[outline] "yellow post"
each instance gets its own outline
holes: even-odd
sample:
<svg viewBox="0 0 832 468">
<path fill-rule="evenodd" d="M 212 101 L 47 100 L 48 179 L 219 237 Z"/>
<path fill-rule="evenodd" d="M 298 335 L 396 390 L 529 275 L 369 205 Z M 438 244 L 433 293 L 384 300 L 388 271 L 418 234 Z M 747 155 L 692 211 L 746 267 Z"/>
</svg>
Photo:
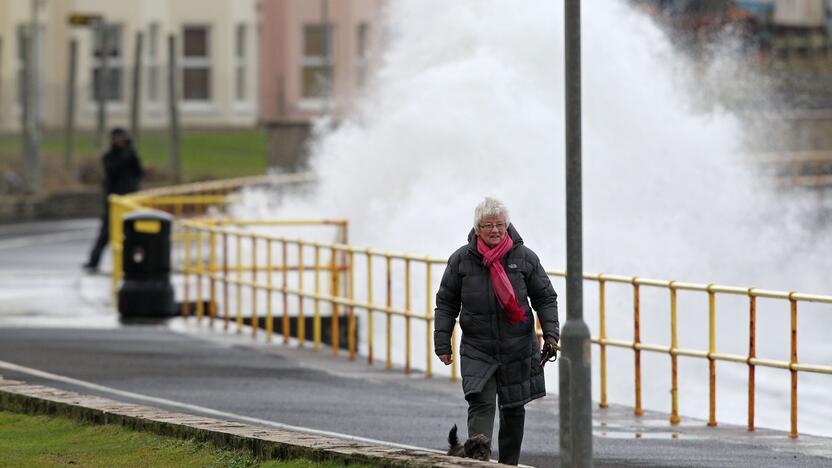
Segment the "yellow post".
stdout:
<svg viewBox="0 0 832 468">
<path fill-rule="evenodd" d="M 189 275 L 191 266 L 190 263 L 190 252 L 191 248 L 190 243 L 190 233 L 187 226 L 183 226 L 183 247 L 184 251 L 183 280 L 183 300 L 181 308 L 182 315 L 187 318 L 190 314 L 189 280 Z"/>
<path fill-rule="evenodd" d="M 298 294 L 298 316 L 297 320 L 298 340 L 298 347 L 303 347 L 305 340 L 305 326 L 304 303 L 304 298 L 303 294 Z M 304 293 L 304 278 L 305 268 L 303 258 L 303 243 L 299 240 L 297 244 L 298 250 L 297 254 L 298 256 L 298 290 Z"/>
<path fill-rule="evenodd" d="M 283 343 L 288 345 L 290 332 L 290 319 L 288 309 L 288 296 L 287 292 L 288 286 L 288 266 L 287 243 L 285 239 L 281 239 L 282 266 L 281 270 L 282 278 L 282 295 L 283 315 L 282 319 Z"/>
<path fill-rule="evenodd" d="M 123 250 L 123 218 L 126 210 L 120 201 L 120 196 L 111 194 L 108 198 L 110 212 L 109 227 L 108 225 L 110 246 L 112 257 L 112 292 L 114 304 L 118 305 L 118 289 L 123 273 L 123 260 L 122 256 Z"/>
<path fill-rule="evenodd" d="M 204 314 L 204 304 L 203 289 L 204 269 L 203 246 L 203 227 L 199 226 L 197 229 L 197 256 L 196 263 L 197 267 L 196 274 L 197 285 L 196 290 L 197 298 L 196 309 L 197 323 L 201 325 Z"/>
<path fill-rule="evenodd" d="M 243 272 L 242 257 L 242 236 L 240 232 L 236 232 L 236 277 L 237 283 L 236 290 L 236 331 L 239 335 L 242 331 L 243 322 L 242 309 L 242 276 Z"/>
<path fill-rule="evenodd" d="M 635 358 L 635 405 L 634 414 L 639 416 L 643 415 L 641 384 L 641 353 L 638 346 L 640 343 L 640 307 L 639 286 L 637 282 L 637 278 L 633 278 L 632 282 L 634 294 L 633 300 L 634 316 L 634 342 L 633 347 Z"/>
<path fill-rule="evenodd" d="M 350 305 L 348 309 L 348 339 L 349 359 L 354 360 L 356 356 L 356 330 L 354 310 L 354 306 Z M 348 288 L 348 296 L 350 301 L 355 301 L 354 288 L 354 252 L 349 250 L 348 257 L 349 265 Z"/>
<path fill-rule="evenodd" d="M 673 425 L 678 425 L 680 421 L 678 410 L 678 367 L 676 351 L 678 347 L 677 318 L 677 291 L 674 285 L 675 281 L 671 281 L 669 286 L 670 290 L 671 308 L 671 347 L 670 352 L 672 373 L 671 378 L 671 392 L 672 404 L 670 422 Z"/>
<path fill-rule="evenodd" d="M 406 346 L 406 352 L 405 373 L 411 373 L 411 322 L 410 318 L 411 314 L 411 261 L 408 256 L 405 260 L 405 310 L 406 334 L 405 338 Z"/>
<path fill-rule="evenodd" d="M 372 264 L 372 253 L 370 248 L 366 249 L 367 271 L 367 302 L 370 308 L 367 309 L 368 329 L 368 364 L 373 366 L 374 352 L 374 339 L 373 335 L 374 331 L 373 322 L 374 308 L 373 297 L 373 287 Z"/>
<path fill-rule="evenodd" d="M 229 288 L 229 271 L 228 258 L 229 254 L 228 243 L 228 233 L 224 230 L 222 234 L 223 240 L 223 323 L 223 330 L 227 333 L 229 326 L 229 311 L 230 307 L 228 286 Z"/>
<path fill-rule="evenodd" d="M 256 338 L 259 327 L 259 318 L 257 306 L 257 289 L 258 291 L 257 282 L 258 278 L 257 259 L 257 238 L 255 234 L 251 234 L 251 248 L 252 252 L 251 257 L 251 280 L 252 284 L 251 289 L 251 299 L 252 303 L 251 308 L 251 320 L 252 338 Z"/>
<path fill-rule="evenodd" d="M 753 288 L 749 288 L 748 292 L 749 300 L 749 350 L 747 363 L 748 365 L 748 423 L 747 427 L 749 432 L 755 431 L 755 366 L 752 362 L 752 359 L 756 358 L 756 297 L 753 293 Z"/>
<path fill-rule="evenodd" d="M 315 290 L 314 317 L 314 321 L 313 325 L 314 329 L 313 333 L 314 337 L 314 350 L 319 352 L 321 341 L 321 331 L 320 308 L 320 301 L 319 297 L 320 293 L 320 273 L 321 269 L 320 258 L 320 245 L 315 243 Z"/>
<path fill-rule="evenodd" d="M 432 377 L 432 334 L 431 325 L 432 317 L 431 282 L 431 268 L 430 257 L 425 258 L 426 274 L 426 308 L 425 313 L 426 335 L 426 378 Z"/>
<path fill-rule="evenodd" d="M 392 369 L 392 315 L 390 311 L 392 307 L 392 260 L 389 254 L 386 254 L 386 305 L 387 309 L 386 314 L 386 362 L 385 369 Z"/>
<path fill-rule="evenodd" d="M 602 273 L 599 277 L 599 329 L 600 351 L 600 401 L 599 406 L 602 408 L 608 408 L 607 393 L 607 373 L 606 346 L 605 341 L 607 337 L 606 332 L 605 299 L 605 281 Z"/>
<path fill-rule="evenodd" d="M 266 241 L 267 257 L 267 267 L 266 265 L 267 277 L 266 304 L 267 304 L 266 319 L 266 326 L 267 342 L 271 343 L 273 336 L 273 318 L 272 299 L 273 277 L 272 239 L 268 237 Z"/>
<path fill-rule="evenodd" d="M 716 393 L 715 360 L 712 355 L 716 352 L 715 345 L 715 293 L 713 290 L 713 284 L 709 284 L 707 288 L 709 299 L 709 351 L 707 357 L 709 361 L 709 413 L 708 426 L 717 426 L 715 414 L 716 408 Z"/>
<path fill-rule="evenodd" d="M 339 308 L 337 303 L 332 302 L 331 329 L 332 353 L 334 356 L 338 355 L 339 349 L 339 332 Z M 333 246 L 331 249 L 331 273 L 332 277 L 331 290 L 331 295 L 334 297 L 339 297 L 339 274 L 337 266 L 336 250 Z"/>
<path fill-rule="evenodd" d="M 209 282 L 210 286 L 210 293 L 209 312 L 210 324 L 212 328 L 216 317 L 217 308 L 216 287 L 217 262 L 216 239 L 216 234 L 212 227 L 212 229 L 209 234 L 210 244 L 210 278 Z"/>
<path fill-rule="evenodd" d="M 797 423 L 798 417 L 798 397 L 797 393 L 798 379 L 797 370 L 793 367 L 798 363 L 797 354 L 797 300 L 793 297 L 796 292 L 790 292 L 789 297 L 791 313 L 791 351 L 790 356 L 789 369 L 791 376 L 791 423 L 790 438 L 798 438 L 798 432 Z"/>
</svg>

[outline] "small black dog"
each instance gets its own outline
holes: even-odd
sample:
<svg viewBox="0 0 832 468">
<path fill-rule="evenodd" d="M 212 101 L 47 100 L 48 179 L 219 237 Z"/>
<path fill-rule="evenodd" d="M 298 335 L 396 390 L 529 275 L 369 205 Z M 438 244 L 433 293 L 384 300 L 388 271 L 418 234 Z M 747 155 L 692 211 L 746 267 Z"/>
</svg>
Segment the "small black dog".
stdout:
<svg viewBox="0 0 832 468">
<path fill-rule="evenodd" d="M 468 439 L 464 445 L 460 445 L 457 436 L 457 427 L 455 424 L 450 431 L 448 437 L 448 441 L 450 445 L 447 455 L 474 459 L 486 461 L 490 460 L 491 456 L 491 446 L 490 439 L 486 436 L 482 434 L 476 434 Z"/>
</svg>

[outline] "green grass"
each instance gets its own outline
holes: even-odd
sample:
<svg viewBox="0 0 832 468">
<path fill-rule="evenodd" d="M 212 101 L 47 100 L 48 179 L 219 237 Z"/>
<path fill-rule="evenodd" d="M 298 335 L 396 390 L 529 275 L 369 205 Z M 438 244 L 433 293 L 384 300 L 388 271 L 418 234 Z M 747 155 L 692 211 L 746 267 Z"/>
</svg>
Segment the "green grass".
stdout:
<svg viewBox="0 0 832 468">
<path fill-rule="evenodd" d="M 204 443 L 159 436 L 112 425 L 92 425 L 80 424 L 62 417 L 32 416 L 0 411 L 0 467 L 44 467 L 67 466 L 92 467 L 134 467 L 143 466 L 166 467 L 265 467 L 332 468 L 343 465 L 332 463 L 318 463 L 307 460 L 273 461 L 262 462 L 245 453 L 218 449 Z"/>
<path fill-rule="evenodd" d="M 183 176 L 186 182 L 264 174 L 267 166 L 267 135 L 264 129 L 252 128 L 246 129 L 203 130 L 183 130 L 181 137 L 181 152 Z M 168 150 L 168 133 L 161 131 L 148 131 L 141 134 L 138 146 L 140 156 L 148 172 L 147 182 L 152 185 L 171 184 L 172 180 Z M 47 132 L 42 139 L 41 153 L 46 190 L 63 187 L 71 182 L 63 170 L 64 147 L 63 132 Z M 96 150 L 94 133 L 81 133 L 75 137 L 74 156 L 78 169 L 94 175 L 86 177 L 86 184 L 96 185 L 100 176 L 99 162 L 101 151 Z M 19 134 L 5 134 L 0 136 L 0 172 L 10 169 L 22 175 L 22 142 Z"/>
</svg>

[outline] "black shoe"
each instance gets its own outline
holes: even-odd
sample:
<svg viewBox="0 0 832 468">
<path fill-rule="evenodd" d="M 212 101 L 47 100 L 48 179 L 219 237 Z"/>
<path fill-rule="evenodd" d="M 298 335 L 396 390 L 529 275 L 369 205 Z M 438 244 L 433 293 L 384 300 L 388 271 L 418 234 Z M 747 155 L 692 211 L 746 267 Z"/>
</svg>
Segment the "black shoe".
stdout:
<svg viewBox="0 0 832 468">
<path fill-rule="evenodd" d="M 98 272 L 98 265 L 94 264 L 90 262 L 88 262 L 84 264 L 83 263 L 82 267 L 86 272 L 90 273 L 94 273 Z"/>
</svg>

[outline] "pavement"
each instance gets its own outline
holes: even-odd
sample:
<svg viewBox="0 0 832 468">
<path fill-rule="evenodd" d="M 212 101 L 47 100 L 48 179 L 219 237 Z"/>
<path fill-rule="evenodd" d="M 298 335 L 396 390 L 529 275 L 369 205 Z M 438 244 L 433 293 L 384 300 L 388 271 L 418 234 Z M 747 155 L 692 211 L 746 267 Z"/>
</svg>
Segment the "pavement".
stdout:
<svg viewBox="0 0 832 468">
<path fill-rule="evenodd" d="M 109 303 L 109 278 L 106 274 L 86 275 L 80 269 L 97 228 L 94 220 L 79 221 L 0 226 L 0 374 L 6 378 L 187 413 L 279 428 L 304 428 L 318 434 L 384 443 L 388 445 L 445 450 L 448 429 L 455 423 L 464 431 L 466 408 L 459 383 L 438 377 L 427 379 L 420 373 L 408 374 L 340 356 L 334 359 L 326 347 L 319 352 L 285 345 L 257 340 L 179 318 L 153 322 L 123 323 Z M 614 405 L 606 409 L 593 409 L 595 466 L 832 466 L 832 439 L 802 435 L 791 440 L 785 432 L 762 429 L 750 434 L 742 427 L 723 425 L 710 429 L 703 420 L 684 418 L 679 426 L 669 426 L 667 413 L 649 412 L 637 418 L 628 407 Z M 558 400 L 553 394 L 528 405 L 522 464 L 543 467 L 558 466 Z"/>
</svg>

